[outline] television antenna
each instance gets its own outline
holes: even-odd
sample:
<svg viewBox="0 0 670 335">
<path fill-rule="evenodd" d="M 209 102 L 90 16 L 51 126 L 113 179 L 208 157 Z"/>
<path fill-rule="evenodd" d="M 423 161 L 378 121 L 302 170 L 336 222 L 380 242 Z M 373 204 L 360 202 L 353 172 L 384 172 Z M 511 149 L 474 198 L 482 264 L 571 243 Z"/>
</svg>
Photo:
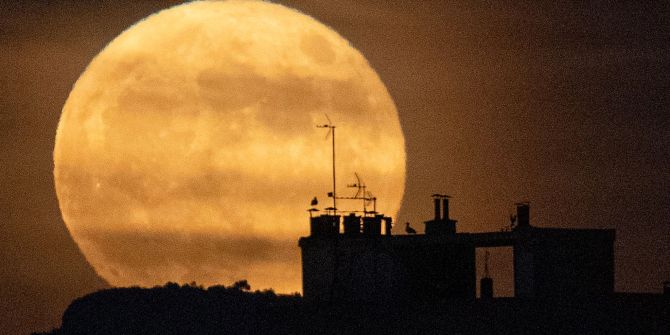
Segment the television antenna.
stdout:
<svg viewBox="0 0 670 335">
<path fill-rule="evenodd" d="M 326 113 L 325 116 L 328 122 L 327 124 L 319 125 L 315 126 L 318 128 L 327 128 L 328 130 L 326 135 L 326 139 L 332 135 L 332 180 L 333 184 L 332 187 L 332 191 L 328 195 L 332 197 L 333 201 L 333 205 L 332 207 L 334 216 L 336 215 L 337 209 L 336 202 L 337 198 L 336 193 L 336 176 L 335 153 L 335 130 L 336 126 L 332 124 L 330 119 Z"/>
<path fill-rule="evenodd" d="M 356 182 L 352 184 L 347 184 L 347 187 L 352 188 L 358 189 L 353 197 L 340 197 L 337 199 L 345 199 L 362 200 L 363 204 L 363 214 L 377 214 L 376 207 L 376 198 L 371 192 L 367 190 L 367 187 L 360 176 L 356 172 L 354 173 L 356 180 Z M 373 207 L 373 211 L 368 211 L 367 208 L 371 203 Z"/>
</svg>

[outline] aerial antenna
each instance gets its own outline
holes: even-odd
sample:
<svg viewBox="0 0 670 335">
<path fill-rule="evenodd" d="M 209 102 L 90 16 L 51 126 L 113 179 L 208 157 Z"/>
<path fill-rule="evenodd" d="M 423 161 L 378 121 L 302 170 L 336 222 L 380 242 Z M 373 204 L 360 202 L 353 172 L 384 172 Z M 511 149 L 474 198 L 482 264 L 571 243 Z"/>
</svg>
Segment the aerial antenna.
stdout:
<svg viewBox="0 0 670 335">
<path fill-rule="evenodd" d="M 355 172 L 356 182 L 352 184 L 347 184 L 347 187 L 352 188 L 358 189 L 353 197 L 341 197 L 338 199 L 348 199 L 363 200 L 363 214 L 377 214 L 376 209 L 376 198 L 371 192 L 367 191 L 367 187 L 361 177 Z M 367 208 L 372 202 L 373 206 L 373 211 L 368 211 Z"/>
<path fill-rule="evenodd" d="M 336 176 L 335 153 L 335 125 L 333 125 L 330 119 L 327 114 L 324 114 L 329 124 L 318 125 L 315 127 L 320 128 L 328 128 L 328 131 L 326 135 L 326 139 L 332 135 L 332 180 L 333 182 L 332 191 L 328 196 L 332 196 L 333 202 L 333 214 L 336 215 L 337 208 L 336 203 Z"/>
<path fill-rule="evenodd" d="M 356 179 L 356 182 L 352 184 L 347 184 L 347 187 L 353 188 L 357 188 L 357 191 L 353 198 L 358 198 L 362 191 L 364 194 L 366 186 L 365 185 L 361 180 L 360 176 L 355 172 L 354 173 Z"/>
</svg>

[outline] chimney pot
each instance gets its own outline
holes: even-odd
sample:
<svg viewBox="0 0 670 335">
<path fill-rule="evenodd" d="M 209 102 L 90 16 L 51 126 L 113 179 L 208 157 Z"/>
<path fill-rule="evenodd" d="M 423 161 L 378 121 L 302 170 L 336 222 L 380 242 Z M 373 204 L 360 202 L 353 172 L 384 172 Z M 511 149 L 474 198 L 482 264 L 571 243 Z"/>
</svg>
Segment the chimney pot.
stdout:
<svg viewBox="0 0 670 335">
<path fill-rule="evenodd" d="M 442 199 L 443 209 L 442 207 L 443 213 L 443 220 L 449 220 L 449 199 L 446 197 Z"/>
</svg>

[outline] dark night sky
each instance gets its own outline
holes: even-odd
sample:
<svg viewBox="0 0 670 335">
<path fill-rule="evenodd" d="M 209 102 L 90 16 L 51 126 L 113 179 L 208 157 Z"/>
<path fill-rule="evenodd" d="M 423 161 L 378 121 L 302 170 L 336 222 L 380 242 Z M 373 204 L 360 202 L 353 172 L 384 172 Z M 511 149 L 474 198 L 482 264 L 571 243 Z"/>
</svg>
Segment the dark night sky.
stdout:
<svg viewBox="0 0 670 335">
<path fill-rule="evenodd" d="M 406 142 L 407 160 L 407 190 L 397 222 L 411 221 L 416 226 L 431 215 L 429 195 L 438 191 L 453 195 L 452 214 L 463 231 L 498 230 L 505 225 L 515 201 L 531 201 L 531 221 L 539 226 L 616 228 L 616 290 L 658 292 L 662 281 L 670 279 L 670 107 L 670 5 L 661 1 L 654 5 L 633 3 L 613 5 L 606 2 L 557 4 L 552 1 L 517 4 L 495 2 L 474 5 L 441 1 L 342 1 L 281 1 L 310 15 L 334 28 L 363 53 L 384 81 L 398 108 Z M 45 329 L 58 324 L 63 308 L 75 297 L 103 286 L 70 238 L 60 216 L 53 185 L 53 144 L 60 111 L 72 86 L 91 59 L 119 33 L 141 18 L 178 2 L 53 2 L 0 4 L 0 125 L 2 146 L 1 209 L 0 324 L 18 331 Z"/>
</svg>

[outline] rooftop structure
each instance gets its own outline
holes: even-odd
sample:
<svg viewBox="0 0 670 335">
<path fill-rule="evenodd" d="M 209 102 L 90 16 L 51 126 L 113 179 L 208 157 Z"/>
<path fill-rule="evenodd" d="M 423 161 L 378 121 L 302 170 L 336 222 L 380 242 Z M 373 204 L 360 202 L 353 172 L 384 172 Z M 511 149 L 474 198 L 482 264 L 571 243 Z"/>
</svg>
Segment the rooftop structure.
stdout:
<svg viewBox="0 0 670 335">
<path fill-rule="evenodd" d="M 458 299 L 476 299 L 476 269 L 475 250 L 479 248 L 508 246 L 513 248 L 514 288 L 515 296 L 521 298 L 582 298 L 612 294 L 614 289 L 614 271 L 613 248 L 615 233 L 613 229 L 566 229 L 533 227 L 530 222 L 528 203 L 519 203 L 511 231 L 480 233 L 458 233 L 457 222 L 449 217 L 449 196 L 433 194 L 434 216 L 425 222 L 425 233 L 413 235 L 392 235 L 392 218 L 373 212 L 364 211 L 362 216 L 355 212 L 340 216 L 336 211 L 310 218 L 310 235 L 299 239 L 302 256 L 303 292 L 305 299 L 317 302 L 361 302 L 384 303 L 394 301 L 409 301 L 434 302 Z"/>
</svg>

